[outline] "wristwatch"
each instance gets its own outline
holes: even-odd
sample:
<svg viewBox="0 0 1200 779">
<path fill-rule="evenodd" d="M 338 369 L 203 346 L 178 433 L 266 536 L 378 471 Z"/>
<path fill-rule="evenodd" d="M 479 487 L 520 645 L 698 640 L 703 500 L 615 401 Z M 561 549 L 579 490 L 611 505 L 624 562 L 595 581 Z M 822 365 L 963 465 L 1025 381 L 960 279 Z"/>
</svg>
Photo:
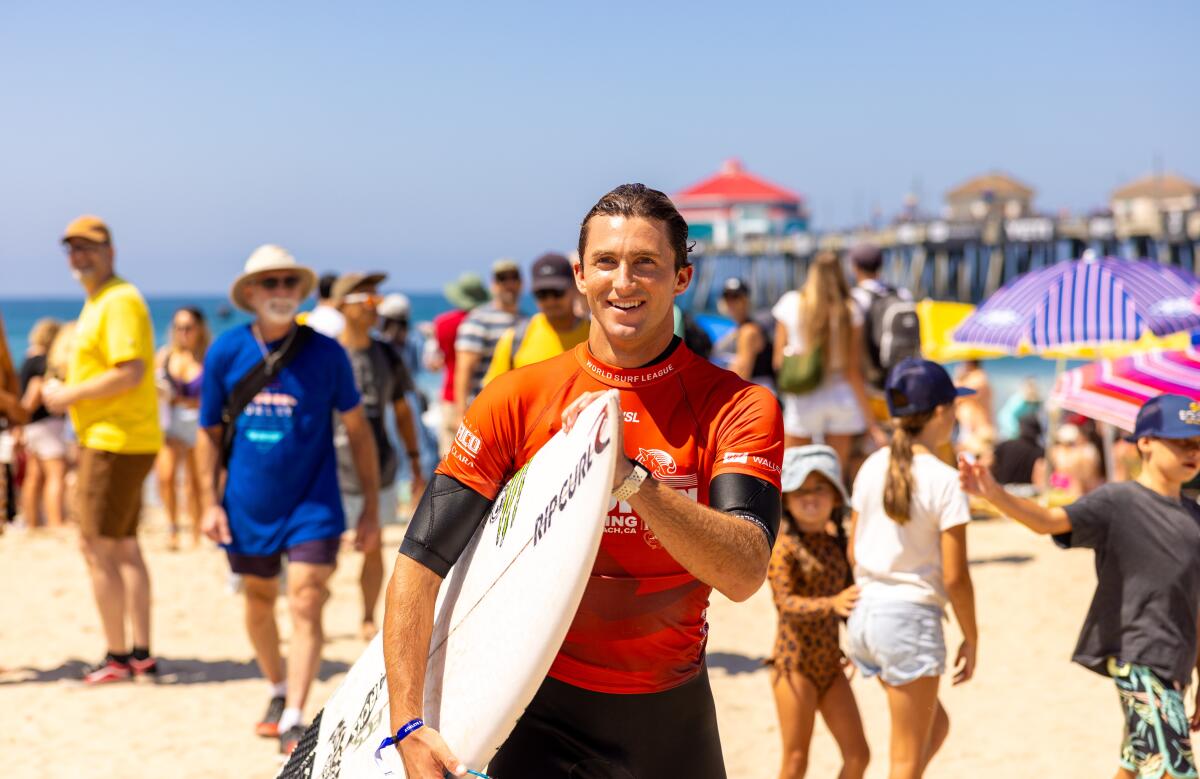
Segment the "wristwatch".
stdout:
<svg viewBox="0 0 1200 779">
<path fill-rule="evenodd" d="M 651 477 L 650 471 L 638 461 L 628 458 L 632 466 L 631 473 L 612 491 L 612 496 L 619 501 L 626 500 L 637 492 L 645 481 Z"/>
</svg>

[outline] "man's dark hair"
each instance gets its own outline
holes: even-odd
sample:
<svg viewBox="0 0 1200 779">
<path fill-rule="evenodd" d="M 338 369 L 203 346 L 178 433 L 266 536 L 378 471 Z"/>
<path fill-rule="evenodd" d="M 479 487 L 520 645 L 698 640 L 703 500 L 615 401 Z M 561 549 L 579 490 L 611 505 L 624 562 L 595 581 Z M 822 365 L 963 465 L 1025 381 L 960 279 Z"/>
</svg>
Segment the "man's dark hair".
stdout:
<svg viewBox="0 0 1200 779">
<path fill-rule="evenodd" d="M 602 197 L 589 211 L 581 223 L 578 246 L 580 261 L 584 260 L 590 219 L 599 215 L 651 219 L 663 222 L 667 229 L 670 244 L 675 253 L 675 268 L 678 270 L 689 265 L 688 225 L 669 198 L 663 192 L 649 188 L 640 183 L 620 185 Z"/>
<path fill-rule="evenodd" d="M 333 272 L 328 272 L 321 275 L 318 282 L 318 296 L 322 299 L 330 299 L 332 292 L 332 288 L 338 278 L 338 274 Z"/>
</svg>

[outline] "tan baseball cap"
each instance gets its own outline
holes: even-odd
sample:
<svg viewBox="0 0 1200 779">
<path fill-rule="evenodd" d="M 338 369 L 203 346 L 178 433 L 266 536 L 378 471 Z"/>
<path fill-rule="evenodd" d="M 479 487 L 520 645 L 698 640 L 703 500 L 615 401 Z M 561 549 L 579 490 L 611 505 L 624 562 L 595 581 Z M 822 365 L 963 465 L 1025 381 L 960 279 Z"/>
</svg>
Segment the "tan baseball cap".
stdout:
<svg viewBox="0 0 1200 779">
<path fill-rule="evenodd" d="M 72 221 L 65 229 L 61 240 L 65 242 L 73 238 L 79 238 L 102 244 L 111 243 L 111 233 L 106 223 L 99 217 L 92 215 L 83 215 Z"/>
<path fill-rule="evenodd" d="M 345 273 L 336 280 L 331 289 L 330 298 L 335 303 L 341 302 L 344 297 L 364 286 L 375 286 L 381 283 L 387 278 L 387 274 L 383 272 L 356 272 Z"/>
</svg>

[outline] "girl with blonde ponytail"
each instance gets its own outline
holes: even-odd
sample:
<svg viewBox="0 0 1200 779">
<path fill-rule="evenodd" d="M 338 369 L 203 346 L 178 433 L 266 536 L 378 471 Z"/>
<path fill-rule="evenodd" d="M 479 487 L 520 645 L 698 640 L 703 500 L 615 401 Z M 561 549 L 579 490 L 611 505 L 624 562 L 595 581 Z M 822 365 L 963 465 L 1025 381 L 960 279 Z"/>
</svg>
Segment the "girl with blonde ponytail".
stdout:
<svg viewBox="0 0 1200 779">
<path fill-rule="evenodd" d="M 978 638 L 974 610 L 974 594 L 967 566 L 966 527 L 970 519 L 967 499 L 960 486 L 957 471 L 934 454 L 949 443 L 955 421 L 955 398 L 972 392 L 955 388 L 948 374 L 938 364 L 910 357 L 897 365 L 888 377 L 885 392 L 894 430 L 890 446 L 871 455 L 859 470 L 853 488 L 849 555 L 861 596 L 848 621 L 849 655 L 866 677 L 878 675 L 887 693 L 892 722 L 890 779 L 918 779 L 948 734 L 949 720 L 937 696 L 940 675 L 945 671 L 946 651 L 942 623 L 947 602 L 952 606 L 964 639 L 957 654 L 954 684 L 965 682 L 973 676 Z"/>
</svg>

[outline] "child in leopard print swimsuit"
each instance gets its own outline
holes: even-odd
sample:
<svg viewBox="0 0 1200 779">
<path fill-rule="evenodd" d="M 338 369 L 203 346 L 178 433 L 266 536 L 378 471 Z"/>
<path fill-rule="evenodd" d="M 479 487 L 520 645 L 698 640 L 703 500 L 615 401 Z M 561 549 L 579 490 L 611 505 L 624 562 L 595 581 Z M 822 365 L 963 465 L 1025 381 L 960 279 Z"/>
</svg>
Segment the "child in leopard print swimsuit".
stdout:
<svg viewBox="0 0 1200 779">
<path fill-rule="evenodd" d="M 773 688 L 780 720 L 784 757 L 779 779 L 792 779 L 804 776 L 816 713 L 820 712 L 841 750 L 844 764 L 840 778 L 857 779 L 864 775 L 869 755 L 856 702 L 844 671 L 845 659 L 839 647 L 839 620 L 848 616 L 859 594 L 852 583 L 841 519 L 848 502 L 836 453 L 829 446 L 811 445 L 786 449 L 782 480 L 784 517 L 768 573 L 779 618 L 773 657 Z"/>
</svg>

